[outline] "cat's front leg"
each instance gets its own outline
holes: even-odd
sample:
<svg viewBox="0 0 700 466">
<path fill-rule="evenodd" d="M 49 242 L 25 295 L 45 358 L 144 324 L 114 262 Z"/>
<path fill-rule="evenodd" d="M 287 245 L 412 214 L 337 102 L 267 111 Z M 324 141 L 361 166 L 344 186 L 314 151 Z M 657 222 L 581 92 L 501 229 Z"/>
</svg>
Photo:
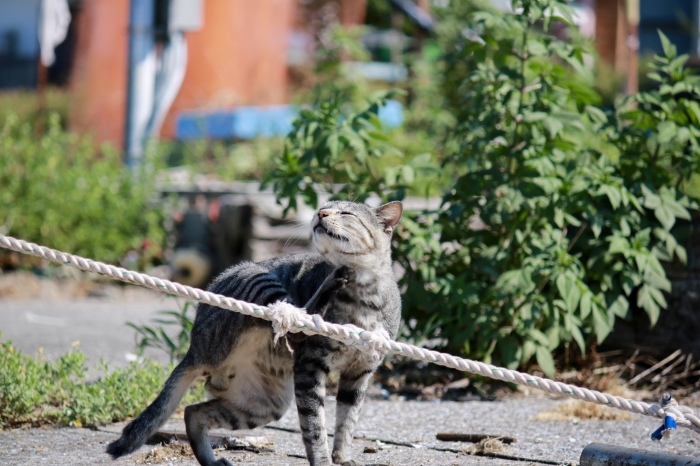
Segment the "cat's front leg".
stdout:
<svg viewBox="0 0 700 466">
<path fill-rule="evenodd" d="M 305 340 L 295 352 L 294 376 L 296 401 L 302 436 L 310 466 L 330 466 L 331 462 L 327 442 L 327 435 L 325 418 L 324 401 L 326 389 L 326 379 L 330 369 L 325 360 L 325 356 L 319 349 L 323 344 L 324 337 L 312 336 Z"/>
<path fill-rule="evenodd" d="M 352 442 L 354 429 L 357 422 L 366 391 L 375 368 L 369 368 L 353 367 L 341 373 L 338 386 L 336 414 L 336 424 L 332 457 L 333 463 L 350 466 L 359 464 L 349 458 L 349 452 Z"/>
</svg>

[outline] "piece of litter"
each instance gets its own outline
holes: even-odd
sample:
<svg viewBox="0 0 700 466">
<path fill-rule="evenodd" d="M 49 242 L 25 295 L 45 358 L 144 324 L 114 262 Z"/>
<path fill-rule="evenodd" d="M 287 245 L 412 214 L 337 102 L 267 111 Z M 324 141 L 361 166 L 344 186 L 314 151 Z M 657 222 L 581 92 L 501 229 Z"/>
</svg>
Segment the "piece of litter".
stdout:
<svg viewBox="0 0 700 466">
<path fill-rule="evenodd" d="M 505 447 L 503 443 L 499 439 L 493 438 L 489 438 L 481 441 L 465 450 L 466 454 L 481 456 L 487 456 L 501 453 L 501 452 L 505 451 Z"/>
<path fill-rule="evenodd" d="M 443 432 L 436 435 L 437 440 L 446 441 L 468 442 L 475 443 L 490 439 L 498 439 L 504 444 L 511 444 L 516 442 L 516 439 L 512 437 L 484 434 L 451 433 L 447 432 Z"/>
<path fill-rule="evenodd" d="M 259 436 L 232 437 L 228 437 L 223 440 L 223 445 L 226 449 L 233 450 L 241 450 L 252 451 L 257 453 L 264 452 L 274 452 L 273 447 L 274 445 L 272 440 L 266 437 Z"/>
</svg>

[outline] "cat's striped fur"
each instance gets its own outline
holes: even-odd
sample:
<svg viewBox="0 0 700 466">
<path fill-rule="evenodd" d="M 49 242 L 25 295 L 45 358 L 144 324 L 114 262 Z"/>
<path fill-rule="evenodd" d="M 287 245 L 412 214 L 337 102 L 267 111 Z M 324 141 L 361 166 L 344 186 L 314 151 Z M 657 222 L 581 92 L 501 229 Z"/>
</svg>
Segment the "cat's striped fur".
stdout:
<svg viewBox="0 0 700 466">
<path fill-rule="evenodd" d="M 368 383 L 379 363 L 351 348 L 324 337 L 289 336 L 294 352 L 290 353 L 286 344 L 274 344 L 271 325 L 267 322 L 204 304 L 199 304 L 188 353 L 171 375 L 155 401 L 124 429 L 121 437 L 107 447 L 107 452 L 116 458 L 137 450 L 172 414 L 190 384 L 199 376 L 205 376 L 212 400 L 185 408 L 185 422 L 189 440 L 199 463 L 206 466 L 231 464 L 225 459 L 216 460 L 207 436 L 207 430 L 220 427 L 232 429 L 253 428 L 278 419 L 285 413 L 295 396 L 305 448 L 310 465 L 353 464 L 348 456 L 353 432 Z M 233 267 L 218 277 L 210 288 L 212 292 L 263 305 L 282 300 L 306 308 L 309 313 L 318 313 L 331 322 L 350 323 L 369 330 L 384 331 L 393 338 L 398 330 L 400 315 L 400 295 L 391 269 L 390 237 L 403 212 L 401 204 L 394 201 L 374 209 L 362 204 L 347 202 L 330 202 L 321 208 L 312 220 L 313 238 L 318 254 L 293 255 L 258 263 L 246 263 Z M 339 370 L 335 434 L 332 455 L 328 451 L 324 405 L 326 377 L 331 370 Z"/>
</svg>

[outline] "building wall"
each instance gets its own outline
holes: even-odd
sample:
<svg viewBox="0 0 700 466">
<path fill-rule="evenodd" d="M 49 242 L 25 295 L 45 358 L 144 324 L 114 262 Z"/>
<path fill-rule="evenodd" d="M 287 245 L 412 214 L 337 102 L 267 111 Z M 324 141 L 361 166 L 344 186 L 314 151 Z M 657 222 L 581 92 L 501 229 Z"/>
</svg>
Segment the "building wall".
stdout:
<svg viewBox="0 0 700 466">
<path fill-rule="evenodd" d="M 292 26 L 295 0 L 204 0 L 204 25 L 201 30 L 188 33 L 188 66 L 182 87 L 164 124 L 161 133 L 163 137 L 173 137 L 176 116 L 179 111 L 203 108 L 228 108 L 241 105 L 266 105 L 287 103 L 287 44 Z"/>
<path fill-rule="evenodd" d="M 293 20 L 295 0 L 205 0 L 203 29 L 187 33 L 188 45 L 188 65 L 182 87 L 163 125 L 161 136 L 166 138 L 173 137 L 177 113 L 183 110 L 225 108 L 241 105 L 267 105 L 287 102 L 287 43 Z M 123 143 L 127 79 L 128 39 L 127 33 L 129 0 L 91 0 L 83 3 L 84 9 L 80 19 L 75 66 L 71 81 L 71 89 L 75 102 L 71 116 L 71 129 L 81 132 L 92 132 L 98 141 L 107 141 L 121 147 Z"/>
<path fill-rule="evenodd" d="M 128 21 L 128 0 L 90 0 L 83 3 L 83 9 L 77 20 L 77 39 L 74 66 L 70 81 L 70 89 L 72 96 L 71 111 L 69 119 L 70 129 L 82 133 L 92 133 L 98 142 L 109 142 L 122 147 L 125 121 L 128 43 L 127 31 Z"/>
</svg>

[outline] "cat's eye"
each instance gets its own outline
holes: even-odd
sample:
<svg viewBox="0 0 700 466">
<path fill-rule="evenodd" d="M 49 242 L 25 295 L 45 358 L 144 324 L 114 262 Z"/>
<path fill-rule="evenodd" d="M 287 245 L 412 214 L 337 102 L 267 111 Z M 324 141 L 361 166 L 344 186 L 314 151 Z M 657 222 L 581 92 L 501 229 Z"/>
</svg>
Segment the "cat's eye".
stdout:
<svg viewBox="0 0 700 466">
<path fill-rule="evenodd" d="M 355 216 L 356 215 L 350 212 L 342 211 L 341 210 L 340 214 L 343 215 Z"/>
</svg>

